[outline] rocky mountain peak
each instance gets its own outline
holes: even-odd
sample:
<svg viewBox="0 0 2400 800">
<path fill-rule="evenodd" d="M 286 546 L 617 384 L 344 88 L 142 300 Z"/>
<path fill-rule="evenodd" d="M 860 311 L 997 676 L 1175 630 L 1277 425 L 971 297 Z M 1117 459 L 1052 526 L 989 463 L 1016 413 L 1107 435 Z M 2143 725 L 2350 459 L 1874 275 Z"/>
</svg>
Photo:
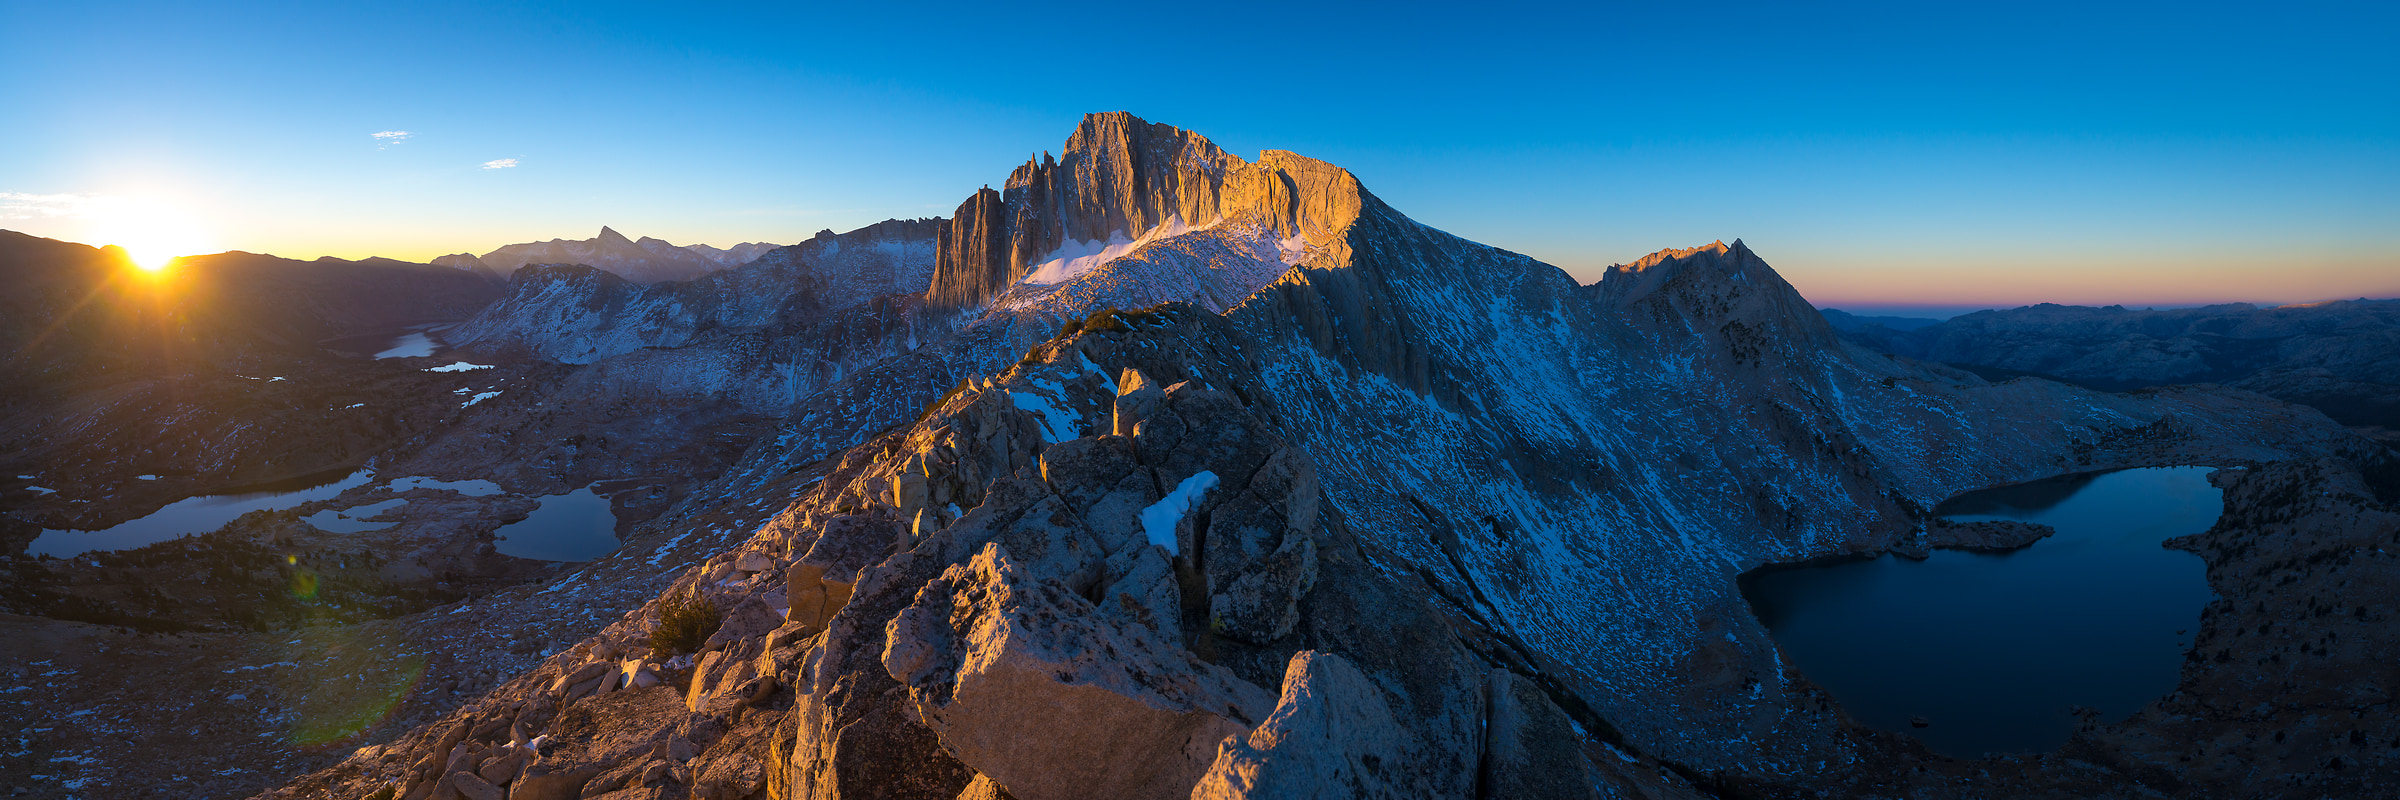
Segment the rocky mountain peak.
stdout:
<svg viewBox="0 0 2400 800">
<path fill-rule="evenodd" d="M 1152 232 L 1167 229 L 1199 229 L 1239 217 L 1256 222 L 1280 238 L 1299 237 L 1311 244 L 1330 242 L 1357 217 L 1365 192 L 1353 175 L 1330 164 L 1270 150 L 1255 165 L 1226 152 L 1201 135 L 1168 125 L 1151 123 L 1123 111 L 1087 115 L 1068 138 L 1060 156 L 1040 155 L 1013 169 L 999 192 L 986 187 L 961 204 L 941 238 L 929 304 L 940 309 L 978 306 L 1072 244 L 1092 251 L 1112 241 L 1137 242 Z"/>
<path fill-rule="evenodd" d="M 627 237 L 607 226 L 603 226 L 599 233 L 595 238 L 595 241 L 612 244 L 617 243 L 634 244 Z"/>
<path fill-rule="evenodd" d="M 1652 318 L 1679 317 L 1733 338 L 1786 338 L 1818 348 L 1835 348 L 1836 335 L 1830 324 L 1779 274 L 1738 239 L 1729 246 L 1720 240 L 1693 248 L 1661 250 L 1630 263 L 1612 266 L 1592 288 L 1602 303 L 1626 309 L 1649 306 Z"/>
</svg>

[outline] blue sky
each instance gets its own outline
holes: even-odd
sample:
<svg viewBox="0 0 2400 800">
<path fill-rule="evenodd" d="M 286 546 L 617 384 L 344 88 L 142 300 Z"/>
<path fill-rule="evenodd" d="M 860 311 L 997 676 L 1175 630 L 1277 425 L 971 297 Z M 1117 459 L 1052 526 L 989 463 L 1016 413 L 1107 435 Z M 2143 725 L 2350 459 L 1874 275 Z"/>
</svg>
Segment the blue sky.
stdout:
<svg viewBox="0 0 2400 800">
<path fill-rule="evenodd" d="M 943 215 L 1034 151 L 1057 148 L 1082 112 L 1118 109 L 1201 132 L 1238 154 L 1285 148 L 1345 165 L 1393 206 L 1435 227 L 1542 258 L 1584 278 L 1658 248 L 1743 238 L 1820 305 L 1983 306 L 2043 301 L 2154 304 L 2400 295 L 2400 57 L 2388 5 L 2299 3 L 2249 7 L 2164 4 L 1557 6 L 1219 4 L 1081 4 L 1008 9 L 984 4 L 453 4 L 1 3 L 0 227 L 89 241 L 109 201 L 166 208 L 216 249 L 418 259 L 533 239 L 588 237 L 602 225 L 679 242 L 789 241 L 893 217 Z"/>
</svg>

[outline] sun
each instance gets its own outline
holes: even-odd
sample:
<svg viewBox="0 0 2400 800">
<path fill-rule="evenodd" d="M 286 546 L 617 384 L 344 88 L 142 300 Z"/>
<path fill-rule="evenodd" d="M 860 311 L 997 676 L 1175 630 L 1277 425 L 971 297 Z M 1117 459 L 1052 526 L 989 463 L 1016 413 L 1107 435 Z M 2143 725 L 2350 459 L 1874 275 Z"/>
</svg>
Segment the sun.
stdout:
<svg viewBox="0 0 2400 800">
<path fill-rule="evenodd" d="M 124 199 L 110 202 L 95 210 L 94 240 L 123 248 L 134 265 L 145 271 L 156 272 L 162 270 L 179 256 L 207 252 L 212 248 L 208 232 L 190 215 L 170 204 L 148 199 Z"/>
</svg>

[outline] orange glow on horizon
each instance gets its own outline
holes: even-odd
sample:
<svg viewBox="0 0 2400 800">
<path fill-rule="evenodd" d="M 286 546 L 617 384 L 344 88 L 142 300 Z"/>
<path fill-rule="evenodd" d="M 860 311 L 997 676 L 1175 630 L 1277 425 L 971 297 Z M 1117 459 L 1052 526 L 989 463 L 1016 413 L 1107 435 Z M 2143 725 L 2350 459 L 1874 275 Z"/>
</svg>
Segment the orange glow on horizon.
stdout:
<svg viewBox="0 0 2400 800">
<path fill-rule="evenodd" d="M 1841 258 L 1795 257 L 1775 266 L 1811 303 L 1819 307 L 1938 306 L 2008 308 L 2045 303 L 2091 306 L 2174 307 L 2240 302 L 2269 306 L 2362 298 L 2400 298 L 2400 256 L 2382 252 L 2341 251 L 2259 252 L 2228 248 L 2213 253 L 2181 249 L 2146 253 L 2079 253 L 2067 258 L 2028 252 L 1924 260 L 1879 253 Z"/>
</svg>

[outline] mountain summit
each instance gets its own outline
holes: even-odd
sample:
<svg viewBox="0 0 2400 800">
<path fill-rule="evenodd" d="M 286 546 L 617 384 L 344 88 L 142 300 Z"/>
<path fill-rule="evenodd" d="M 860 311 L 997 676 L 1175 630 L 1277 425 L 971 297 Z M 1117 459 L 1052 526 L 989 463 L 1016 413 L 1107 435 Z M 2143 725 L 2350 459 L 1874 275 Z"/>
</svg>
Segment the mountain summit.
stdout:
<svg viewBox="0 0 2400 800">
<path fill-rule="evenodd" d="M 1336 242 L 1336 232 L 1356 217 L 1364 191 L 1346 170 L 1283 151 L 1265 151 L 1255 165 L 1225 152 L 1199 134 L 1114 112 L 1088 115 L 1067 141 L 1061 159 L 1043 155 L 1014 169 L 999 192 L 986 187 L 958 207 L 941 241 L 927 303 L 935 307 L 956 308 L 980 305 L 1021 279 L 1048 286 L 1076 277 L 1147 242 L 1229 223 L 1248 226 L 1291 251 L 1311 242 Z"/>
</svg>

